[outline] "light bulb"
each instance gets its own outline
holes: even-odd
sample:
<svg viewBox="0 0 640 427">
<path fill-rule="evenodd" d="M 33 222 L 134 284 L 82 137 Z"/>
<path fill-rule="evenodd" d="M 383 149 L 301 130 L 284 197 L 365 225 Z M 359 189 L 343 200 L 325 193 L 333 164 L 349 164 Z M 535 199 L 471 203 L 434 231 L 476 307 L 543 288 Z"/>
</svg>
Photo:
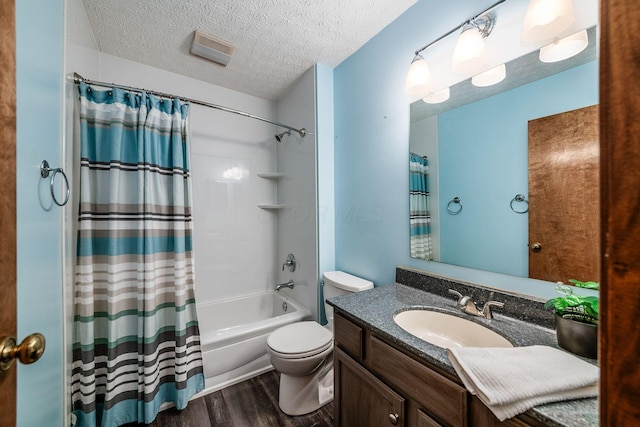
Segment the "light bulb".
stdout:
<svg viewBox="0 0 640 427">
<path fill-rule="evenodd" d="M 419 95 L 423 96 L 429 92 L 431 85 L 431 75 L 429 67 L 427 63 L 421 55 L 416 55 L 412 62 L 405 80 L 405 93 L 412 96 Z"/>
<path fill-rule="evenodd" d="M 448 87 L 446 88 L 438 91 L 434 93 L 432 93 L 428 95 L 423 98 L 423 101 L 430 104 L 434 104 L 441 103 L 448 100 L 450 97 L 450 88 Z"/>
<path fill-rule="evenodd" d="M 555 41 L 551 44 L 543 47 L 540 50 L 539 57 L 542 62 L 548 63 L 561 61 L 576 55 L 585 49 L 588 44 L 588 37 L 585 29 L 559 40 Z"/>
<path fill-rule="evenodd" d="M 498 83 L 502 81 L 506 76 L 506 68 L 504 63 L 500 65 L 477 75 L 473 76 L 471 80 L 472 84 L 477 87 L 485 87 L 493 85 Z"/>
<path fill-rule="evenodd" d="M 463 74 L 476 72 L 485 65 L 487 58 L 485 42 L 483 37 L 478 28 L 470 25 L 467 29 L 463 30 L 456 43 L 454 50 L 453 57 L 452 70 L 456 73 Z"/>
<path fill-rule="evenodd" d="M 573 7 L 572 0 L 531 0 L 528 6 L 523 23 L 522 40 L 525 43 L 535 43 L 550 39 L 556 36 L 569 27 L 574 22 Z"/>
</svg>

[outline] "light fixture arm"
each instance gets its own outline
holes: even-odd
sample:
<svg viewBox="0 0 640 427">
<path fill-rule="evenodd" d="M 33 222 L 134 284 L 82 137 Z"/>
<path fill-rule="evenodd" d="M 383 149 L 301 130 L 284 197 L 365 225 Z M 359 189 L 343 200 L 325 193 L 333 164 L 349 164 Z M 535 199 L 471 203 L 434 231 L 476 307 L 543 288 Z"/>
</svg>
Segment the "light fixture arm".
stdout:
<svg viewBox="0 0 640 427">
<path fill-rule="evenodd" d="M 491 14 L 484 14 L 471 20 L 463 26 L 463 29 L 468 26 L 477 28 L 479 32 L 483 38 L 487 38 L 491 33 L 495 25 L 496 21 L 495 15 Z"/>
<path fill-rule="evenodd" d="M 488 14 L 495 8 L 507 0 L 500 0 L 488 8 L 469 19 L 440 37 L 414 52 L 416 56 L 420 55 L 425 50 L 448 36 L 464 27 L 466 25 L 473 25 L 478 28 L 483 37 L 487 37 L 493 28 L 496 18 Z M 476 25 L 479 24 L 486 25 L 487 21 L 490 21 L 490 27 L 484 33 L 483 27 Z"/>
<path fill-rule="evenodd" d="M 464 24 L 461 25 L 453 29 L 447 33 L 443 35 L 437 39 L 433 41 L 421 48 L 415 51 L 415 55 L 418 56 L 425 50 L 455 32 L 463 26 Z"/>
</svg>

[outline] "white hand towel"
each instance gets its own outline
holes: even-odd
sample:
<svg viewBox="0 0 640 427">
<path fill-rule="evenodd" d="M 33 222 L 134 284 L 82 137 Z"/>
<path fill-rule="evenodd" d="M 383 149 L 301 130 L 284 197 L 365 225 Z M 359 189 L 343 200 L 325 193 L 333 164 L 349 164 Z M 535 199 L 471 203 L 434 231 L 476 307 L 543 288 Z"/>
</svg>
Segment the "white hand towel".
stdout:
<svg viewBox="0 0 640 427">
<path fill-rule="evenodd" d="M 449 358 L 462 381 L 471 393 L 478 396 L 501 421 L 514 416 L 540 404 L 558 401 L 597 396 L 598 390 L 599 368 L 587 362 L 561 350 L 546 346 L 529 346 L 531 347 L 499 348 L 456 347 L 447 349 Z"/>
</svg>

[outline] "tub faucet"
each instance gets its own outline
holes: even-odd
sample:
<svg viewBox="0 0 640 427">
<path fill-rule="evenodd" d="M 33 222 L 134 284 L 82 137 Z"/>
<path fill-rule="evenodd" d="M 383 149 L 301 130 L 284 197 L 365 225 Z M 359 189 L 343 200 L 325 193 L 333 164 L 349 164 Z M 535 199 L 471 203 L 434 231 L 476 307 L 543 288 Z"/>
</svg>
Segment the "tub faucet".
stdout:
<svg viewBox="0 0 640 427">
<path fill-rule="evenodd" d="M 288 288 L 292 289 L 294 288 L 294 284 L 293 280 L 289 280 L 287 283 L 279 284 L 276 285 L 275 291 L 279 292 L 278 291 L 283 288 Z"/>
<path fill-rule="evenodd" d="M 464 312 L 475 316 L 484 318 L 490 320 L 494 318 L 491 311 L 491 306 L 499 307 L 503 307 L 505 303 L 494 301 L 490 301 L 486 302 L 480 311 L 476 305 L 469 296 L 464 296 L 460 293 L 450 288 L 448 291 L 459 298 L 456 304 L 458 309 Z"/>
</svg>

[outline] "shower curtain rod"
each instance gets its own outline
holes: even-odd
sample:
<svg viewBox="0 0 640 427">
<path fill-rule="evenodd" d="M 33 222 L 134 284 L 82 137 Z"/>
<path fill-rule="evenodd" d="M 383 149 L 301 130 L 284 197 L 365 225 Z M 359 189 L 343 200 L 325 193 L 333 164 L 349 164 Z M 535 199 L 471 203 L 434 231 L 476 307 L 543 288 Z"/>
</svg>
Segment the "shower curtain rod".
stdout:
<svg viewBox="0 0 640 427">
<path fill-rule="evenodd" d="M 152 94 L 156 96 L 167 98 L 178 98 L 183 101 L 235 114 L 265 122 L 294 131 L 304 138 L 307 132 L 305 128 L 298 129 L 285 124 L 235 109 L 194 99 L 165 93 L 128 86 L 111 83 L 96 81 L 84 78 L 74 71 L 73 81 L 75 85 L 83 82 L 86 84 L 107 87 L 115 87 L 126 90 L 137 92 L 144 92 Z"/>
</svg>

